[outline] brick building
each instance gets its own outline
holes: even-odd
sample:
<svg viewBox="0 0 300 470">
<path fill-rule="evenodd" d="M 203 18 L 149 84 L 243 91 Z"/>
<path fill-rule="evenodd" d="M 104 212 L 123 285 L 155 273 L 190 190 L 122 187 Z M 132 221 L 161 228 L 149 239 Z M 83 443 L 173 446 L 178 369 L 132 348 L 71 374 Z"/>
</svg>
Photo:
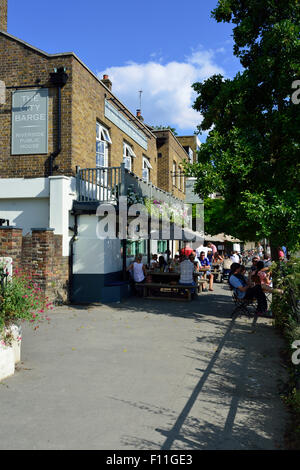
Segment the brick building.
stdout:
<svg viewBox="0 0 300 470">
<path fill-rule="evenodd" d="M 196 134 L 191 136 L 177 136 L 177 138 L 179 142 L 182 146 L 186 152 L 188 154 L 190 163 L 194 163 L 197 162 L 197 153 L 200 147 L 200 143 L 199 139 Z"/>
<path fill-rule="evenodd" d="M 185 199 L 185 188 L 184 173 L 183 169 L 184 163 L 187 159 L 187 153 L 180 143 L 177 137 L 172 132 L 169 128 L 164 130 L 153 130 L 153 131 L 157 138 L 157 143 L 158 159 L 160 170 L 158 174 L 158 186 L 166 191 L 171 193 L 180 199 Z"/>
<path fill-rule="evenodd" d="M 52 264 L 60 267 L 55 270 L 65 280 L 71 277 L 77 299 L 96 300 L 88 291 L 92 283 L 94 293 L 109 280 L 117 280 L 124 267 L 124 247 L 119 240 L 95 240 L 96 222 L 95 212 L 99 202 L 113 202 L 117 206 L 121 189 L 125 196 L 130 187 L 140 194 L 167 201 L 171 206 L 185 199 L 184 177 L 179 175 L 182 171 L 184 160 L 188 158 L 190 143 L 182 142 L 168 130 L 156 131 L 145 125 L 139 111 L 135 116 L 113 93 L 113 85 L 106 74 L 101 80 L 72 52 L 55 54 L 49 54 L 7 33 L 7 0 L 0 0 L 0 79 L 5 85 L 5 99 L 0 105 L 0 222 L 7 221 L 10 226 L 22 228 L 23 234 L 40 233 L 43 226 L 46 233 L 50 231 L 48 246 L 53 255 L 59 254 L 61 260 Z M 158 242 L 142 243 L 144 255 L 157 251 Z M 54 241 L 56 236 L 61 236 L 61 254 L 58 242 Z"/>
</svg>

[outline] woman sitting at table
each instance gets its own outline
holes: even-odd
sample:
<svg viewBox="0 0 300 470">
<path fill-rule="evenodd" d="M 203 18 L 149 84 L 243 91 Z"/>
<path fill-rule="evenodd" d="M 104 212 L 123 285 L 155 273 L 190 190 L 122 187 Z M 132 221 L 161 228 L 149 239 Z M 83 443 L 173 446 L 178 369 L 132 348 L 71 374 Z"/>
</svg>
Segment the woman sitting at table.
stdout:
<svg viewBox="0 0 300 470">
<path fill-rule="evenodd" d="M 170 266 L 170 270 L 174 272 L 179 272 L 180 270 L 180 259 L 179 255 L 176 254 L 174 258 L 171 262 Z"/>
<path fill-rule="evenodd" d="M 197 273 L 200 269 L 200 262 L 197 257 L 196 257 L 194 253 L 196 252 L 193 252 L 193 253 L 189 255 L 189 259 L 194 265 L 194 269 Z"/>
<path fill-rule="evenodd" d="M 268 269 L 264 267 L 264 262 L 262 261 L 258 261 L 257 266 L 257 270 L 252 273 L 251 278 L 252 281 L 254 285 L 261 285 L 263 291 L 271 293 L 274 293 L 283 294 L 283 290 L 281 289 L 276 289 L 272 288 L 272 282 L 270 278 L 270 272 L 265 269 Z"/>
<path fill-rule="evenodd" d="M 158 267 L 161 273 L 162 272 L 167 272 L 168 265 L 163 255 L 161 255 L 158 260 Z"/>
<path fill-rule="evenodd" d="M 223 261 L 223 257 L 216 251 L 213 256 L 213 263 L 216 263 L 221 264 Z"/>
</svg>

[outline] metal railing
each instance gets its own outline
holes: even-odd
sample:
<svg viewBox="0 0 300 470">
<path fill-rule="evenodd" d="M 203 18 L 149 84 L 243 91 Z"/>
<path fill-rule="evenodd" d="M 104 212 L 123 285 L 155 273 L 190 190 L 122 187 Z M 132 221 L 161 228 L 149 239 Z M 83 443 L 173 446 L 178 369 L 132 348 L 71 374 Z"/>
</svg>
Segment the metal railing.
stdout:
<svg viewBox="0 0 300 470">
<path fill-rule="evenodd" d="M 175 204 L 183 208 L 184 202 L 171 194 L 157 187 L 150 182 L 146 182 L 141 178 L 126 169 L 123 162 L 120 167 L 112 167 L 90 168 L 81 169 L 77 166 L 76 180 L 77 178 L 77 200 L 80 202 L 117 202 L 119 196 L 127 196 L 129 191 L 134 191 L 137 195 L 167 203 L 171 206 Z"/>
<path fill-rule="evenodd" d="M 183 208 L 184 204 L 184 200 L 180 200 L 170 193 L 157 187 L 150 182 L 147 182 L 141 178 L 129 171 L 125 169 L 124 176 L 124 187 L 126 195 L 128 190 L 132 190 L 139 196 L 145 197 L 162 202 L 165 202 L 171 206 L 175 204 Z"/>
<path fill-rule="evenodd" d="M 112 202 L 117 201 L 121 188 L 121 175 L 122 167 L 102 167 L 100 168 L 87 168 L 83 169 L 77 168 L 76 178 L 77 180 L 77 198 L 79 202 L 107 201 Z"/>
</svg>

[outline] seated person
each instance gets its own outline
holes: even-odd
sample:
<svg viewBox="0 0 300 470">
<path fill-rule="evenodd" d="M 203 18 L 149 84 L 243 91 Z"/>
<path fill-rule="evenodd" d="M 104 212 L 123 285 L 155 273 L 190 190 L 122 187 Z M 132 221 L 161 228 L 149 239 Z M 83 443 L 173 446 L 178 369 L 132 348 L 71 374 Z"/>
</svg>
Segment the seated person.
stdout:
<svg viewBox="0 0 300 470">
<path fill-rule="evenodd" d="M 167 272 L 168 265 L 163 255 L 161 255 L 160 257 L 159 255 L 158 263 L 158 267 L 161 272 Z"/>
<path fill-rule="evenodd" d="M 195 266 L 194 268 L 194 263 L 189 260 L 187 256 L 182 256 L 180 266 L 180 276 L 179 283 L 185 285 L 196 285 L 193 274 L 194 274 Z M 193 290 L 192 293 L 195 293 L 195 290 Z"/>
<path fill-rule="evenodd" d="M 144 282 L 147 273 L 146 270 L 145 266 L 142 261 L 143 256 L 141 255 L 143 254 L 138 254 L 135 259 L 135 261 L 128 266 L 127 271 L 131 271 L 132 272 L 132 276 L 134 283 L 134 290 L 136 294 L 141 294 L 139 288 L 138 289 L 139 284 Z"/>
<path fill-rule="evenodd" d="M 256 271 L 257 267 L 257 264 L 259 260 L 259 257 L 258 256 L 254 256 L 252 259 L 252 266 L 250 268 L 251 271 Z"/>
<path fill-rule="evenodd" d="M 270 277 L 270 272 L 267 272 L 263 261 L 258 261 L 257 265 L 257 269 L 252 275 L 252 279 L 255 285 L 261 285 L 262 289 L 267 292 L 273 293 L 277 293 L 282 294 L 284 290 L 278 289 L 276 289 L 272 288 L 272 281 Z"/>
<path fill-rule="evenodd" d="M 200 268 L 200 262 L 197 257 L 197 260 L 194 254 L 195 253 L 193 253 L 191 254 L 190 254 L 188 258 L 189 258 L 189 259 L 194 265 L 194 270 L 198 272 Z"/>
<path fill-rule="evenodd" d="M 223 257 L 216 251 L 213 256 L 213 262 L 216 263 L 221 264 L 223 261 Z"/>
<path fill-rule="evenodd" d="M 170 267 L 171 270 L 177 272 L 180 270 L 180 259 L 179 255 L 176 254 L 174 258 L 171 262 Z"/>
<path fill-rule="evenodd" d="M 150 269 L 153 269 L 158 267 L 158 256 L 157 254 L 153 254 L 152 257 L 151 261 L 150 262 Z"/>
<path fill-rule="evenodd" d="M 243 265 L 240 266 L 240 271 L 238 275 L 237 273 L 237 277 L 245 284 L 243 285 L 248 285 L 248 281 L 246 277 L 246 267 Z"/>
<path fill-rule="evenodd" d="M 207 269 L 206 270 L 206 275 L 208 276 L 209 280 L 209 290 L 212 291 L 213 291 L 213 283 L 214 277 L 212 273 L 210 271 L 210 263 L 208 259 L 208 258 L 205 257 L 205 253 L 201 251 L 200 256 L 200 262 L 201 268 Z"/>
<path fill-rule="evenodd" d="M 207 258 L 210 264 L 213 262 L 213 251 L 211 250 L 212 251 L 208 251 L 207 256 Z M 201 252 L 200 255 L 201 257 Z"/>
<path fill-rule="evenodd" d="M 256 298 L 258 305 L 256 313 L 258 315 L 265 315 L 267 311 L 267 300 L 265 295 L 262 289 L 261 285 L 256 284 L 253 288 L 248 285 L 244 285 L 244 283 L 239 276 L 241 267 L 239 263 L 233 263 L 231 267 L 231 274 L 229 278 L 229 283 L 232 287 L 238 299 L 243 299 L 251 301 Z"/>
<path fill-rule="evenodd" d="M 267 253 L 265 253 L 263 258 L 264 266 L 265 268 L 269 268 L 271 266 L 272 262 L 271 258 L 270 257 Z"/>
<path fill-rule="evenodd" d="M 224 275 L 228 275 L 230 272 L 230 268 L 232 264 L 232 261 L 227 254 L 226 254 L 224 258 L 223 265 L 223 273 Z"/>
</svg>

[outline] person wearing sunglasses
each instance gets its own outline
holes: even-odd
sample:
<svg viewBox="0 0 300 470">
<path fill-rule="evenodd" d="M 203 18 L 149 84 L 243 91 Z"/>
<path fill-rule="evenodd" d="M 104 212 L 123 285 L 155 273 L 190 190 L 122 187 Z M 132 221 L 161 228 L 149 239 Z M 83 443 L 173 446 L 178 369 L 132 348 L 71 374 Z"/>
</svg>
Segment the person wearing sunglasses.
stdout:
<svg viewBox="0 0 300 470">
<path fill-rule="evenodd" d="M 206 269 L 206 274 L 209 279 L 209 291 L 213 291 L 213 283 L 214 277 L 210 270 L 210 263 L 207 257 L 205 257 L 205 253 L 201 251 L 200 256 L 200 260 L 199 258 L 200 264 L 202 269 Z"/>
</svg>

